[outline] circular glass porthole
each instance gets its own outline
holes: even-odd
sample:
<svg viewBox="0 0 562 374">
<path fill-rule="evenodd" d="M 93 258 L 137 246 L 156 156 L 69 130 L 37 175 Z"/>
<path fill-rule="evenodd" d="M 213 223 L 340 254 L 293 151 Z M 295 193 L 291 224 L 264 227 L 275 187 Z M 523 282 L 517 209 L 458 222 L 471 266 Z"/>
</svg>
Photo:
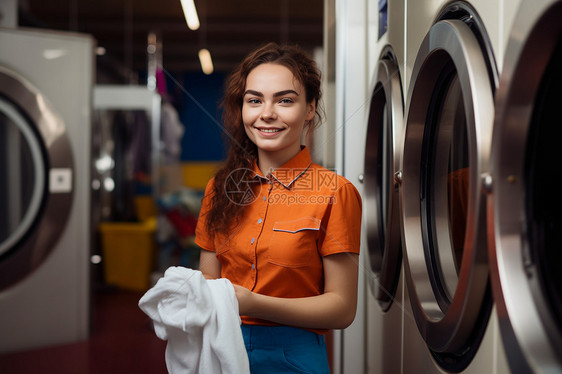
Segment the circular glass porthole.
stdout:
<svg viewBox="0 0 562 374">
<path fill-rule="evenodd" d="M 399 71 L 396 60 L 390 46 L 383 50 L 376 69 L 376 77 L 371 99 L 365 149 L 365 169 L 364 174 L 367 241 L 369 259 L 372 275 L 368 278 L 371 291 L 383 310 L 388 310 L 393 300 L 398 282 L 401 263 L 400 230 L 398 203 L 398 182 L 395 178 L 399 165 L 400 144 L 403 128 L 403 97 Z"/>
<path fill-rule="evenodd" d="M 0 212 L 0 256 L 5 254 L 11 249 L 15 248 L 15 244 L 21 241 L 29 230 L 38 215 L 45 195 L 46 187 L 45 168 L 42 145 L 36 133 L 22 114 L 12 103 L 0 96 L 0 196 L 3 208 Z"/>
<path fill-rule="evenodd" d="M 562 175 L 562 149 L 558 143 L 562 133 L 559 117 L 559 108 L 562 101 L 562 26 L 559 21 L 562 16 L 562 1 L 540 0 L 530 3 L 522 3 L 513 27 L 512 37 L 507 47 L 506 58 L 498 92 L 497 115 L 494 131 L 489 202 L 490 244 L 491 274 L 503 340 L 511 343 L 504 348 L 512 371 L 531 372 L 547 372 L 562 367 L 562 276 L 559 268 L 562 263 L 562 198 L 557 188 L 557 182 Z"/>
<path fill-rule="evenodd" d="M 403 176 L 400 192 L 406 279 L 414 316 L 420 332 L 437 363 L 446 370 L 455 372 L 462 371 L 471 361 L 477 351 L 486 328 L 492 306 L 487 251 L 485 198 L 480 187 L 481 175 L 488 165 L 494 114 L 493 95 L 497 78 L 494 59 L 478 15 L 466 3 L 453 3 L 443 12 L 422 43 L 414 66 L 408 100 L 402 169 Z"/>
<path fill-rule="evenodd" d="M 39 266 L 52 251 L 67 222 L 73 197 L 73 158 L 64 123 L 51 107 L 46 98 L 30 83 L 13 71 L 0 66 L 0 201 L 2 208 L 0 212 L 0 290 L 8 287 L 24 278 Z"/>
<path fill-rule="evenodd" d="M 541 311 L 544 307 L 543 318 L 544 323 L 553 329 L 551 335 L 562 361 L 562 273 L 559 269 L 562 264 L 562 196 L 558 191 L 557 184 L 552 181 L 562 180 L 562 148 L 558 144 L 562 136 L 562 127 L 558 118 L 562 95 L 562 40 L 559 40 L 542 78 L 536 99 L 529 134 L 525 160 L 526 218 L 528 225 L 528 243 L 529 251 L 526 255 L 526 266 L 534 289 L 537 291 L 533 293 Z"/>
</svg>

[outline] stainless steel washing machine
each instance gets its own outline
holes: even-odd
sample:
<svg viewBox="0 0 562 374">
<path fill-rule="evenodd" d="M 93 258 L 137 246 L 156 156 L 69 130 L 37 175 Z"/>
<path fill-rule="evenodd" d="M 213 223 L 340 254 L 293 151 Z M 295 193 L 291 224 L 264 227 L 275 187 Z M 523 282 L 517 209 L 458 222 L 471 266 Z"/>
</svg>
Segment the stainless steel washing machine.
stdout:
<svg viewBox="0 0 562 374">
<path fill-rule="evenodd" d="M 406 288 L 405 292 L 403 373 L 437 373 L 441 372 L 486 373 L 508 372 L 497 329 L 489 276 L 486 221 L 486 199 L 481 187 L 481 175 L 488 170 L 494 117 L 494 93 L 498 83 L 498 72 L 494 48 L 501 48 L 501 27 L 506 20 L 497 1 L 452 2 L 444 4 L 436 11 L 430 30 L 424 31 L 426 20 L 417 21 L 418 16 L 431 12 L 425 4 L 408 1 L 408 51 L 412 51 L 420 35 L 425 35 L 417 50 L 408 85 L 406 124 L 401 171 L 400 200 Z"/>
<path fill-rule="evenodd" d="M 404 109 L 402 87 L 398 62 L 390 45 L 384 48 L 377 65 L 368 116 L 363 181 L 363 192 L 366 239 L 363 255 L 368 257 L 368 265 L 367 280 L 374 303 L 367 303 L 367 355 L 369 372 L 395 372 L 401 361 L 394 359 L 400 355 L 402 341 L 400 336 L 402 320 L 402 293 L 401 272 L 402 262 L 398 194 L 400 144 L 402 139 Z"/>
<path fill-rule="evenodd" d="M 93 82 L 94 42 L 89 36 L 38 30 L 0 29 L 0 337 L 0 352 L 15 351 L 85 339 L 88 335 L 89 325 L 90 181 L 90 137 L 91 91 Z"/>
<path fill-rule="evenodd" d="M 364 263 L 369 292 L 366 293 L 365 333 L 367 373 L 384 373 L 399 372 L 401 366 L 402 334 L 402 261 L 398 197 L 399 159 L 401 151 L 404 111 L 404 101 L 401 74 L 400 70 L 403 66 L 403 8 L 399 2 L 388 2 L 385 15 L 388 22 L 385 33 L 376 38 L 370 48 L 379 51 L 373 73 L 370 89 L 371 95 L 368 107 L 364 152 L 364 166 L 362 192 L 364 207 L 365 233 L 362 254 L 366 259 Z M 384 17 L 376 17 L 380 20 Z"/>
<path fill-rule="evenodd" d="M 562 1 L 541 0 L 530 2 L 522 2 L 508 43 L 498 91 L 493 139 L 491 172 L 485 179 L 484 186 L 488 192 L 488 215 L 492 282 L 506 354 L 512 371 L 519 373 L 562 373 L 562 250 L 562 201 L 558 186 L 562 171 L 562 148 L 559 143 L 562 136 L 559 112 L 562 94 Z"/>
</svg>

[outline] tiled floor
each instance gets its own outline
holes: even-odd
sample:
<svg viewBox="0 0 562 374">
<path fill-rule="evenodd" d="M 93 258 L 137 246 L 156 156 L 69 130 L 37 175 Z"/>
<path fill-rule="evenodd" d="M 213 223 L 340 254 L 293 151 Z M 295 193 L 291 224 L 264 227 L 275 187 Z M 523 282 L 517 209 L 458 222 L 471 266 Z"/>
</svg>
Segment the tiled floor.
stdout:
<svg viewBox="0 0 562 374">
<path fill-rule="evenodd" d="M 159 340 L 153 332 L 150 320 L 137 306 L 138 301 L 143 294 L 110 289 L 97 291 L 92 300 L 92 330 L 90 339 L 86 341 L 67 345 L 35 350 L 0 355 L 0 374 L 22 374 L 35 373 L 48 374 L 52 373 L 63 374 L 122 374 L 133 373 L 137 374 L 148 373 L 154 374 L 167 373 L 164 356 L 166 342 Z"/>
</svg>

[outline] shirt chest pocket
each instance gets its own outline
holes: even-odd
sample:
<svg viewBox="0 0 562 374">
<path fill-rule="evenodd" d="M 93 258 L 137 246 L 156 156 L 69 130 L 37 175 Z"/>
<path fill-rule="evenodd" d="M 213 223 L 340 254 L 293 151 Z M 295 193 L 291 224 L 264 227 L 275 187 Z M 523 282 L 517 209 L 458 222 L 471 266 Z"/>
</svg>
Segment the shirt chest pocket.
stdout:
<svg viewBox="0 0 562 374">
<path fill-rule="evenodd" d="M 272 233 L 266 256 L 269 262 L 278 265 L 288 267 L 302 267 L 308 265 L 314 256 L 318 256 L 317 245 L 317 240 L 321 222 L 319 219 L 312 217 L 306 217 L 288 221 L 279 221 L 274 224 Z"/>
</svg>

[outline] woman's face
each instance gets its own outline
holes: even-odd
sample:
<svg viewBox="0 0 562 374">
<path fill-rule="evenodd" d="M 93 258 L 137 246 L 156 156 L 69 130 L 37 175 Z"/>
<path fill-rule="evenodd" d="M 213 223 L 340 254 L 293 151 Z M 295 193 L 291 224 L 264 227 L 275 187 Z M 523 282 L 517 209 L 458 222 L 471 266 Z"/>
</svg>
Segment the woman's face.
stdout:
<svg viewBox="0 0 562 374">
<path fill-rule="evenodd" d="M 295 78 L 290 70 L 284 66 L 272 63 L 264 63 L 253 69 L 247 76 L 242 108 L 242 117 L 247 135 L 258 148 L 258 154 L 263 155 L 285 163 L 300 151 L 300 142 L 305 123 L 313 119 L 315 114 L 315 103 L 307 103 L 305 90 L 301 83 Z"/>
</svg>

